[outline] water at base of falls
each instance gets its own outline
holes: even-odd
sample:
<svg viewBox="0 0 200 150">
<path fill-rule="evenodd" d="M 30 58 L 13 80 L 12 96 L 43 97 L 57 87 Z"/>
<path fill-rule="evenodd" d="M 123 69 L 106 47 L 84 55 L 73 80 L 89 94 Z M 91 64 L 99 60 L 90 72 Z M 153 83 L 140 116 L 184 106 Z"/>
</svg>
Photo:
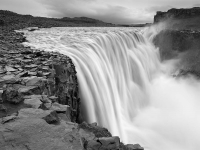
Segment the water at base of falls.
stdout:
<svg viewBox="0 0 200 150">
<path fill-rule="evenodd" d="M 113 135 L 119 135 L 123 143 L 139 143 L 147 150 L 198 150 L 200 146 L 199 140 L 200 138 L 200 84 L 194 78 L 180 79 L 175 79 L 169 75 L 174 69 L 176 61 L 172 61 L 161 63 L 159 59 L 159 51 L 153 44 L 149 35 L 141 29 L 133 28 L 52 28 L 31 32 L 24 32 L 29 42 L 24 44 L 38 49 L 50 51 L 56 51 L 68 55 L 73 61 L 76 67 L 80 90 L 80 94 L 82 102 L 82 112 L 84 119 L 90 122 L 96 122 L 100 125 L 109 129 Z"/>
</svg>

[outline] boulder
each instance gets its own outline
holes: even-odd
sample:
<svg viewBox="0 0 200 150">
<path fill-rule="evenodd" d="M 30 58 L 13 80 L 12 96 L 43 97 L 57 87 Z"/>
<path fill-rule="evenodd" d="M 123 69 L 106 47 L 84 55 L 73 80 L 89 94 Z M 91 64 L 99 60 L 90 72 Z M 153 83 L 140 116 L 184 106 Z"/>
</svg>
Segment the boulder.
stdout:
<svg viewBox="0 0 200 150">
<path fill-rule="evenodd" d="M 56 102 L 54 103 L 53 103 L 50 109 L 51 110 L 53 110 L 59 113 L 64 113 L 68 112 L 70 116 L 70 107 L 67 105 L 62 105 Z"/>
<path fill-rule="evenodd" d="M 127 144 L 126 146 L 127 150 L 143 150 L 145 149 L 138 144 L 133 144 L 135 145 L 131 144 Z"/>
<path fill-rule="evenodd" d="M 117 150 L 119 149 L 120 141 L 119 137 L 115 136 L 113 137 L 105 137 L 99 138 L 95 140 L 92 140 L 88 141 L 86 145 L 85 146 L 86 150 Z"/>
<path fill-rule="evenodd" d="M 42 103 L 39 97 L 35 96 L 35 98 L 33 94 L 31 97 L 32 98 L 26 99 L 24 100 L 24 104 L 25 104 L 30 107 L 38 109 L 36 108 L 39 108 Z"/>
<path fill-rule="evenodd" d="M 5 66 L 6 71 L 9 72 L 14 72 L 18 70 L 16 69 L 15 69 L 9 66 Z"/>
<path fill-rule="evenodd" d="M 59 118 L 56 112 L 57 111 L 52 111 L 50 114 L 42 118 L 49 124 L 54 124 L 59 123 Z"/>
<path fill-rule="evenodd" d="M 6 75 L 1 78 L 0 79 L 0 85 L 6 84 L 10 84 L 19 83 L 20 79 L 15 76 L 14 74 L 9 74 L 11 75 Z"/>
<path fill-rule="evenodd" d="M 40 94 L 41 93 L 39 88 L 36 86 L 26 86 L 18 84 L 8 84 L 4 91 L 3 92 L 3 101 L 8 101 L 8 102 L 16 104 L 19 103 L 24 100 L 23 96 L 28 95 L 36 94 Z"/>
<path fill-rule="evenodd" d="M 97 138 L 104 137 L 111 137 L 112 136 L 110 132 L 105 128 L 99 126 L 95 126 L 87 123 L 86 122 L 82 122 L 84 123 L 79 124 L 79 128 L 81 129 L 85 129 L 83 130 L 88 131 L 94 133 L 95 137 L 99 137 Z"/>
</svg>

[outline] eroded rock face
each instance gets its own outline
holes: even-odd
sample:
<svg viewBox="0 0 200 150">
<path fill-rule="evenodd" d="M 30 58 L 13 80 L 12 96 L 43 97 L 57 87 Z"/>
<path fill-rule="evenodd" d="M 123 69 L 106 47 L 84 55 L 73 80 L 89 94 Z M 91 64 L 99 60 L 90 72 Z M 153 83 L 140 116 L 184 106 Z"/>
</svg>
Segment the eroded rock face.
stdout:
<svg viewBox="0 0 200 150">
<path fill-rule="evenodd" d="M 24 41 L 23 34 L 14 32 L 10 35 L 10 31 L 9 34 L 5 34 L 11 42 L 12 44 L 5 43 L 2 51 L 0 57 L 1 64 L 0 65 L 0 90 L 4 92 L 0 96 L 1 103 L 8 103 L 17 104 L 25 102 L 26 106 L 30 107 L 39 108 L 40 100 L 32 98 L 28 99 L 25 99 L 24 96 L 33 95 L 41 95 L 45 96 L 49 99 L 51 98 L 53 102 L 57 102 L 61 104 L 69 106 L 67 111 L 70 112 L 70 116 L 68 116 L 72 122 L 77 122 L 79 117 L 80 100 L 78 96 L 78 84 L 75 67 L 72 62 L 70 58 L 64 55 L 57 53 L 40 51 L 36 50 L 32 50 L 28 48 L 25 48 L 21 45 L 19 43 Z M 51 110 L 56 107 L 54 103 L 50 103 L 42 106 L 47 106 L 47 110 L 52 104 Z M 13 50 L 9 51 L 7 50 L 10 46 L 14 46 Z M 63 111 L 62 106 L 59 110 Z M 4 41 L 5 37 L 2 37 Z M 13 38 L 9 39 L 10 36 Z"/>
<path fill-rule="evenodd" d="M 19 112 L 6 117 L 3 117 L 0 123 L 0 146 L 2 150 L 16 150 L 30 149 L 32 150 L 45 149 L 74 150 L 144 150 L 139 144 L 133 145 L 123 145 L 120 141 L 119 137 L 105 134 L 105 128 L 100 127 L 95 124 L 90 124 L 84 123 L 84 125 L 80 126 L 78 124 L 70 122 L 64 118 L 60 114 L 64 113 L 58 113 L 52 110 L 45 110 L 33 108 L 23 108 Z M 92 130 L 87 130 L 88 127 L 92 128 Z M 98 132 L 102 132 L 102 134 L 95 134 Z M 101 138 L 96 136 L 101 135 Z M 35 97 L 34 95 L 30 97 Z"/>
<path fill-rule="evenodd" d="M 159 48 L 161 56 L 161 60 L 166 60 L 173 59 L 178 57 L 180 61 L 180 62 L 177 67 L 181 70 L 182 74 L 189 73 L 189 72 L 198 76 L 200 75 L 200 67 L 199 63 L 200 55 L 199 48 L 200 50 L 200 33 L 199 31 L 191 30 L 173 30 L 169 29 L 171 30 L 165 30 L 161 31 L 158 35 L 157 34 L 154 40 L 154 44 Z"/>
<path fill-rule="evenodd" d="M 184 19 L 194 17 L 200 17 L 200 7 L 195 7 L 193 8 L 181 9 L 177 9 L 173 8 L 167 11 L 168 12 L 164 12 L 158 11 L 157 13 L 154 17 L 154 23 L 156 23 L 166 20 L 170 18 L 180 19 Z"/>
</svg>

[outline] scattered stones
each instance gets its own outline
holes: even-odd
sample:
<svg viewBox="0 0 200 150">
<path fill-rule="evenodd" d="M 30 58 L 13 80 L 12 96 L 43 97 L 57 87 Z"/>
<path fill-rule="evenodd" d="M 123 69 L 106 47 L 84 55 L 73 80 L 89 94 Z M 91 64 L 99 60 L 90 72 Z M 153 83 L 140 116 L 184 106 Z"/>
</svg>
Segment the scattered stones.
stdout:
<svg viewBox="0 0 200 150">
<path fill-rule="evenodd" d="M 90 132 L 94 133 L 95 137 L 99 137 L 97 138 L 104 137 L 111 137 L 112 136 L 110 132 L 105 128 L 97 126 L 92 125 L 85 122 L 84 122 L 80 124 L 79 123 L 79 128 L 83 129 Z"/>
<path fill-rule="evenodd" d="M 21 80 L 14 75 L 15 74 L 9 74 L 11 75 L 7 75 L 3 76 L 0 80 L 0 83 L 1 85 L 6 84 L 12 84 L 17 83 Z"/>
<path fill-rule="evenodd" d="M 24 104 L 25 104 L 33 108 L 34 108 L 38 109 L 42 103 L 43 102 L 41 102 L 39 97 L 35 97 L 32 95 L 30 99 L 26 99 L 24 100 Z"/>
<path fill-rule="evenodd" d="M 95 140 L 86 141 L 88 142 L 85 145 L 85 149 L 88 150 L 117 150 L 119 149 L 120 141 L 119 137 L 115 136 L 113 137 L 105 137 L 99 138 Z"/>
<path fill-rule="evenodd" d="M 57 111 L 52 111 L 51 113 L 43 118 L 48 124 L 55 124 L 59 122 L 59 118 L 56 112 Z"/>
<path fill-rule="evenodd" d="M 18 69 L 15 69 L 9 66 L 6 66 L 5 68 L 7 72 L 14 72 Z"/>
<path fill-rule="evenodd" d="M 9 116 L 2 118 L 2 124 L 6 123 L 17 118 L 16 116 L 12 115 L 13 116 Z"/>
<path fill-rule="evenodd" d="M 52 104 L 50 108 L 50 110 L 53 110 L 59 113 L 64 113 L 68 112 L 70 116 L 70 107 L 67 105 L 62 105 L 56 102 Z"/>
</svg>

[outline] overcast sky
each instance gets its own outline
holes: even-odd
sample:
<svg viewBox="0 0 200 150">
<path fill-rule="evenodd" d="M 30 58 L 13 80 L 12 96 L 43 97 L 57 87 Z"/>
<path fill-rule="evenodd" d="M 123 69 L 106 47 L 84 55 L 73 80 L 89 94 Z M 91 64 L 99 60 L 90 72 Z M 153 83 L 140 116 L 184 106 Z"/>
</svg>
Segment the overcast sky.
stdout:
<svg viewBox="0 0 200 150">
<path fill-rule="evenodd" d="M 144 23 L 153 21 L 153 17 L 157 11 L 165 11 L 171 8 L 184 8 L 198 6 L 200 7 L 200 0 L 0 0 L 0 9 L 13 11 L 22 14 L 30 14 L 34 16 L 55 17 L 81 17 L 83 16 L 101 20 L 107 22 L 121 24 Z"/>
</svg>

